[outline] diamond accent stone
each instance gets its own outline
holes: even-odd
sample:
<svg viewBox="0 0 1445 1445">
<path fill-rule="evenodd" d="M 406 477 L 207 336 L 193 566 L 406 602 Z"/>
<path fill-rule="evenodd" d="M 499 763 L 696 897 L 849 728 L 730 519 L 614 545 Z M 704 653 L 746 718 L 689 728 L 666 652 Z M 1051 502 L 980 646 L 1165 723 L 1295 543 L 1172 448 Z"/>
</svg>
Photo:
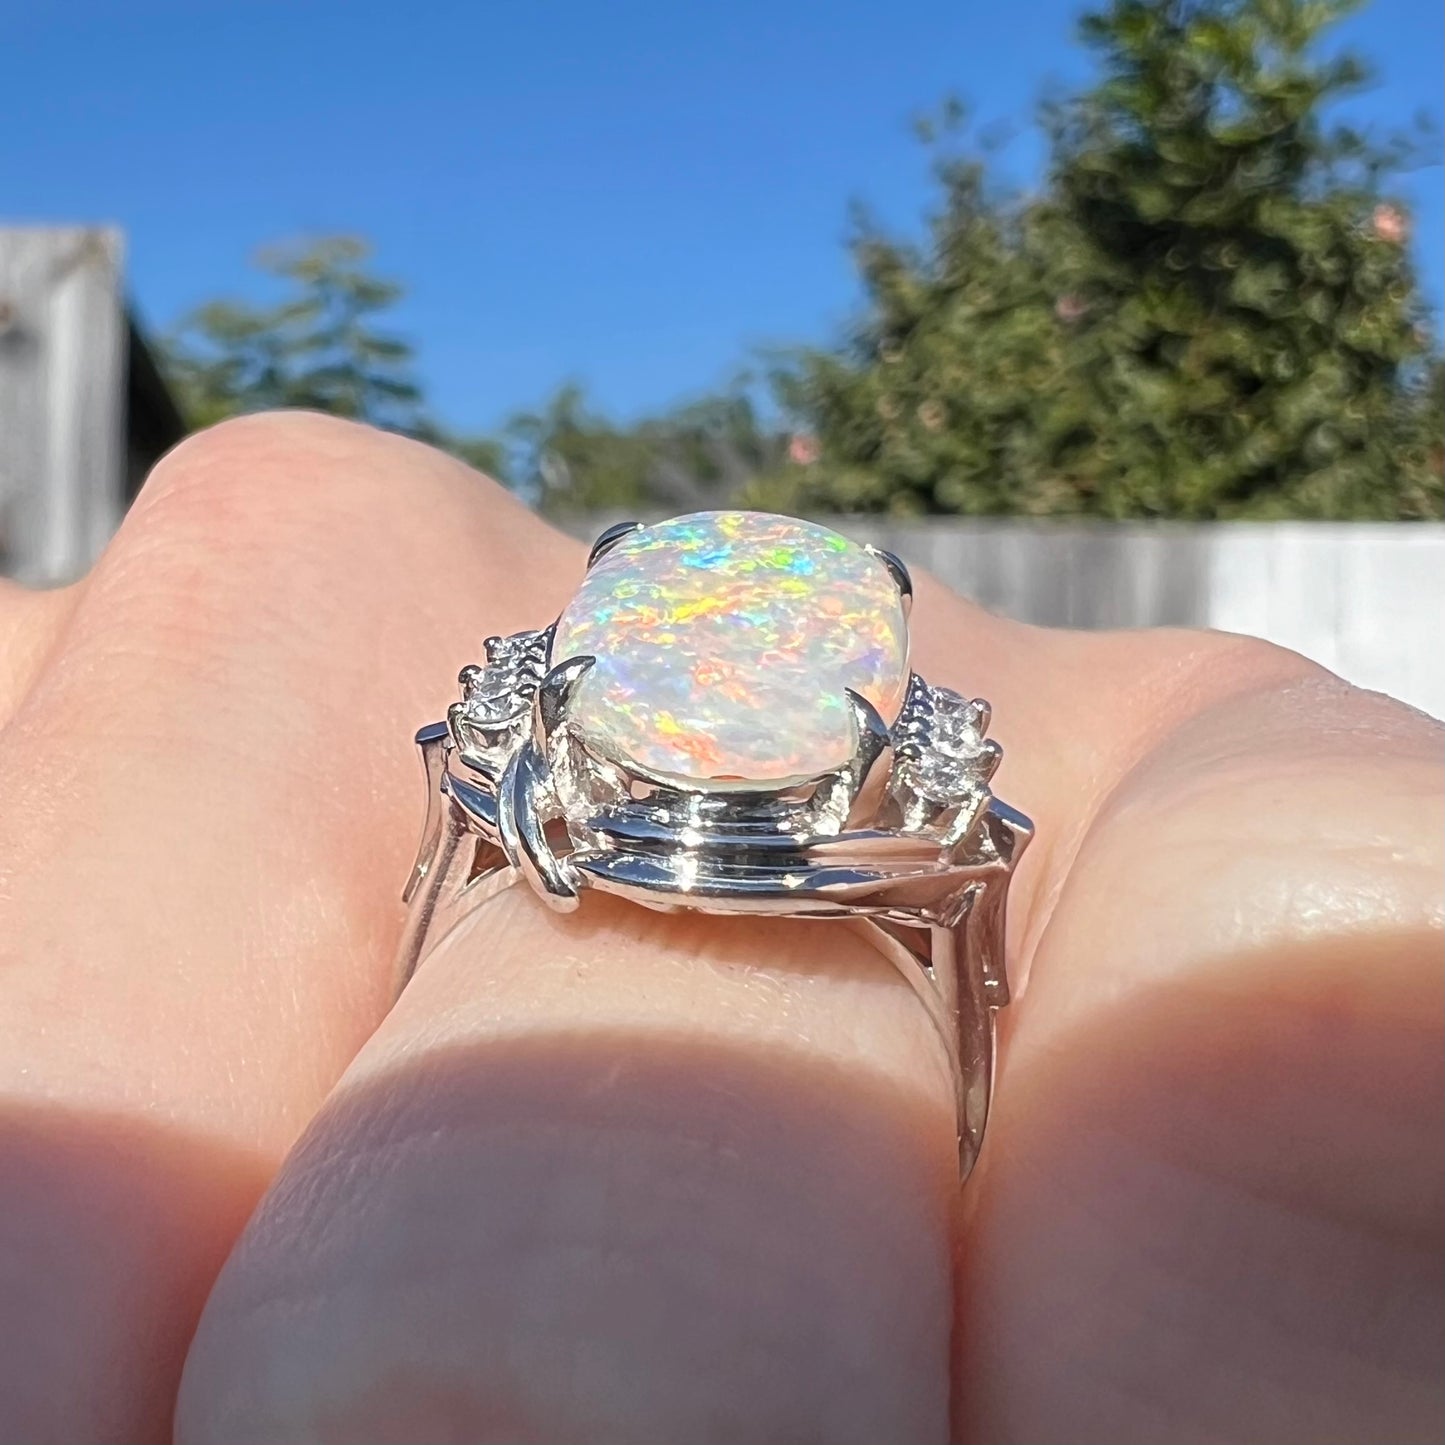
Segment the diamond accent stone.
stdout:
<svg viewBox="0 0 1445 1445">
<path fill-rule="evenodd" d="M 528 713 L 545 663 L 546 635 L 540 630 L 487 639 L 487 665 L 465 669 L 462 675 L 462 714 L 467 721 L 484 728 L 495 729 L 511 724 Z"/>
<path fill-rule="evenodd" d="M 974 790 L 970 782 L 966 765 L 959 757 L 936 749 L 926 751 L 909 766 L 909 776 L 920 795 L 936 802 L 946 802 L 968 795 Z"/>
<path fill-rule="evenodd" d="M 977 753 L 982 741 L 980 710 L 971 701 L 948 689 L 934 687 L 931 696 L 934 710 L 929 729 L 929 738 L 933 748 L 958 758 L 966 758 Z"/>
<path fill-rule="evenodd" d="M 489 667 L 483 671 L 480 677 L 466 685 L 463 698 L 465 715 L 471 720 L 484 725 L 497 725 L 516 717 L 526 710 L 529 701 L 519 693 L 516 674 L 506 669 Z"/>
<path fill-rule="evenodd" d="M 629 532 L 595 563 L 559 621 L 551 654 L 554 663 L 584 654 L 597 658 L 568 703 L 569 726 L 596 752 L 653 776 L 769 783 L 816 774 L 848 763 L 856 743 L 846 689 L 864 696 L 889 724 L 899 713 L 908 679 L 906 613 L 900 591 L 885 563 L 865 548 L 818 524 L 752 512 L 726 511 L 694 514 Z"/>
<path fill-rule="evenodd" d="M 951 803 L 976 796 L 982 787 L 977 768 L 984 755 L 983 716 L 977 705 L 948 688 L 924 685 L 918 703 L 920 742 L 907 756 L 902 767 L 908 784 L 921 797 L 935 803 Z"/>
<path fill-rule="evenodd" d="M 490 664 L 513 671 L 519 668 L 536 651 L 540 634 L 534 631 L 529 631 L 490 639 L 488 643 L 488 659 Z"/>
</svg>

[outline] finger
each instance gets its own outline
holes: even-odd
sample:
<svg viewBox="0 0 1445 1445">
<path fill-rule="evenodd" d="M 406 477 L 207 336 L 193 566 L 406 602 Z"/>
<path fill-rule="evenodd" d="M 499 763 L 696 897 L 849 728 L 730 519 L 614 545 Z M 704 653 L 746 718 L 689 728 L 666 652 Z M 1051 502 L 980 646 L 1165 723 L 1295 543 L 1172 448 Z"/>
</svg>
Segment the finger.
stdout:
<svg viewBox="0 0 1445 1445">
<path fill-rule="evenodd" d="M 387 1440 L 944 1440 L 947 1429 L 950 1215 L 957 1185 L 952 1116 L 942 1062 L 913 992 L 861 942 L 809 924 L 656 917 L 596 900 L 564 919 L 518 893 L 498 900 L 430 957 L 282 1173 L 213 1293 L 188 1362 L 177 1420 L 179 1441 Z"/>
<path fill-rule="evenodd" d="M 0 732 L 18 707 L 58 637 L 78 597 L 78 587 L 36 592 L 0 578 Z"/>
<path fill-rule="evenodd" d="M 1445 1299 L 1441 1268 L 1445 1123 L 1441 1036 L 1442 730 L 1417 713 L 1327 678 L 1305 677 L 1208 707 L 1167 733 L 1120 780 L 1094 818 L 1039 941 L 1029 993 L 1016 1012 L 986 1158 L 974 1180 L 976 1208 L 962 1253 L 960 1435 L 975 1440 L 1431 1440 L 1445 1430 L 1445 1404 L 1435 1342 Z"/>
<path fill-rule="evenodd" d="M 0 988 L 0 1161 L 0 1248 L 6 1261 L 0 1356 L 0 1434 L 15 1439 L 149 1440 L 166 1437 L 183 1347 L 211 1277 L 272 1168 L 386 1006 L 400 910 L 396 896 L 416 835 L 412 727 L 442 706 L 458 665 L 475 655 L 482 621 L 505 627 L 548 608 L 552 571 L 572 549 L 466 470 L 427 449 L 356 427 L 296 415 L 240 421 L 187 443 L 162 464 L 76 601 L 63 633 L 7 727 L 0 757 Z"/>
<path fill-rule="evenodd" d="M 188 1363 L 177 1428 L 183 1441 L 371 1439 L 944 1439 L 947 1433 L 949 1276 L 956 1181 L 955 1128 L 939 1046 L 912 990 L 883 960 L 827 926 L 658 917 L 591 899 L 576 917 L 561 920 L 520 895 L 496 901 L 429 959 L 283 1171 L 213 1293 Z M 1122 709 L 1123 731 L 1099 738 L 1087 715 L 1105 690 L 1149 698 L 1163 675 L 1186 676 L 1179 660 L 1107 646 L 1074 649 L 932 593 L 918 604 L 920 661 L 951 681 L 962 651 L 971 677 L 1019 705 L 999 718 L 1012 747 L 1006 780 L 1067 837 L 1080 807 L 1152 721 Z M 1053 706 L 1072 695 L 1071 729 L 1061 735 Z M 1018 685 L 1025 675 L 1045 679 L 1042 696 Z M 1046 871 L 1032 897 L 1053 897 Z"/>
<path fill-rule="evenodd" d="M 1227 709 L 1238 699 L 1328 674 L 1298 655 L 1231 634 L 1169 628 L 1084 632 L 1025 625 L 986 614 L 926 576 L 919 579 L 914 664 L 924 674 L 989 699 L 993 712 L 991 732 L 1005 748 L 995 790 L 1032 817 L 1037 831 L 1010 893 L 1010 966 L 1012 991 L 1017 999 L 1027 990 L 1036 949 L 1079 850 L 1119 783 L 1158 743 L 1207 708 Z"/>
</svg>

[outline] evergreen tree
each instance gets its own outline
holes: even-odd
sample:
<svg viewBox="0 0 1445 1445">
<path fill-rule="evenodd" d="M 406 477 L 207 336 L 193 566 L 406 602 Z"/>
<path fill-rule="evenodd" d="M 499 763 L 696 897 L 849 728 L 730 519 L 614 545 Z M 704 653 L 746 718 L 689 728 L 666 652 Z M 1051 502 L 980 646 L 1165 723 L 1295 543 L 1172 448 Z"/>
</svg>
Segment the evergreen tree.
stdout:
<svg viewBox="0 0 1445 1445">
<path fill-rule="evenodd" d="M 1082 21 L 1083 38 L 1099 57 L 1099 82 L 1046 113 L 1052 157 L 1042 195 L 1013 203 L 991 195 L 980 159 L 947 154 L 938 167 L 944 200 L 922 250 L 864 231 L 856 248 L 869 306 L 844 351 L 804 353 L 780 379 L 782 397 L 819 437 L 821 461 L 797 481 L 796 504 L 928 511 L 1086 513 L 1115 517 L 1416 517 L 1442 514 L 1438 444 L 1431 431 L 1429 330 L 1406 252 L 1407 213 L 1383 188 L 1401 153 L 1324 119 L 1329 104 L 1365 79 L 1355 58 L 1317 59 L 1318 35 L 1348 7 L 1340 0 L 1115 0 Z"/>
<path fill-rule="evenodd" d="M 413 372 L 414 354 L 410 344 L 384 327 L 385 316 L 403 295 L 401 286 L 370 272 L 370 244 L 352 236 L 326 236 L 262 249 L 256 264 L 282 285 L 282 297 L 271 306 L 218 299 L 191 312 L 161 343 L 162 363 L 189 424 L 200 427 L 246 412 L 278 408 L 305 408 L 377 425 L 444 448 L 476 468 L 499 478 L 505 476 L 506 449 L 492 437 L 454 435 L 429 416 Z"/>
<path fill-rule="evenodd" d="M 582 388 L 570 383 L 559 390 L 541 411 L 517 414 L 508 425 L 519 488 L 549 513 L 686 511 L 733 504 L 749 499 L 758 479 L 783 465 L 786 438 L 762 427 L 750 398 L 738 388 L 626 426 L 617 425 L 589 407 Z"/>
<path fill-rule="evenodd" d="M 278 407 L 307 407 L 408 432 L 423 426 L 419 389 L 411 373 L 413 354 L 408 342 L 377 328 L 377 319 L 401 298 L 401 287 L 368 272 L 369 244 L 352 236 L 331 236 L 264 249 L 256 259 L 260 268 L 283 283 L 287 293 L 272 307 L 225 300 L 208 303 L 187 316 L 165 342 L 170 374 L 191 420 L 201 425 L 238 412 Z"/>
</svg>

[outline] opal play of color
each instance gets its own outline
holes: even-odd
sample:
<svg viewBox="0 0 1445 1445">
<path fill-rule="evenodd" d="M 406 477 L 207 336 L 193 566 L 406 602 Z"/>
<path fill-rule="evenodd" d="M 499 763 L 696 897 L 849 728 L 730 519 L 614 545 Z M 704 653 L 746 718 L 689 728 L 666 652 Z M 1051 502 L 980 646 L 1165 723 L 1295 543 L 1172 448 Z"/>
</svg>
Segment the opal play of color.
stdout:
<svg viewBox="0 0 1445 1445">
<path fill-rule="evenodd" d="M 594 565 L 558 623 L 551 655 L 554 664 L 582 654 L 596 657 L 567 708 L 571 726 L 598 753 L 656 776 L 768 782 L 818 773 L 847 763 L 856 745 L 844 689 L 859 692 L 891 725 L 901 706 L 908 678 L 907 618 L 898 587 L 886 565 L 867 549 L 820 525 L 762 513 L 723 510 L 684 516 L 629 533 Z"/>
</svg>

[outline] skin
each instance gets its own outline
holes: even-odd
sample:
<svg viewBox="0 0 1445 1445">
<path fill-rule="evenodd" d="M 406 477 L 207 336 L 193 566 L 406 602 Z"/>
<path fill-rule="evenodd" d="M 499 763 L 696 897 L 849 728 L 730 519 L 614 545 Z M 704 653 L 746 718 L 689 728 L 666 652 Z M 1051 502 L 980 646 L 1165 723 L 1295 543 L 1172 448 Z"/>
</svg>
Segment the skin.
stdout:
<svg viewBox="0 0 1445 1445">
<path fill-rule="evenodd" d="M 1265 643 L 1196 632 L 1068 634 L 1000 621 L 921 579 L 914 617 L 918 669 L 992 702 L 1006 758 L 996 786 L 1039 826 L 1011 900 L 1012 1005 L 984 1160 L 960 1198 L 943 1064 L 908 984 L 850 934 L 816 924 L 664 917 L 591 898 L 565 918 L 514 890 L 445 943 L 393 1008 L 389 981 L 423 798 L 410 733 L 442 712 L 483 637 L 553 616 L 581 575 L 582 554 L 486 481 L 427 448 L 299 413 L 237 421 L 192 439 L 163 461 L 92 575 L 64 593 L 0 595 L 0 1439 L 17 1442 L 562 1441 L 1427 1441 L 1445 1432 L 1442 1386 L 1442 728 Z"/>
</svg>

